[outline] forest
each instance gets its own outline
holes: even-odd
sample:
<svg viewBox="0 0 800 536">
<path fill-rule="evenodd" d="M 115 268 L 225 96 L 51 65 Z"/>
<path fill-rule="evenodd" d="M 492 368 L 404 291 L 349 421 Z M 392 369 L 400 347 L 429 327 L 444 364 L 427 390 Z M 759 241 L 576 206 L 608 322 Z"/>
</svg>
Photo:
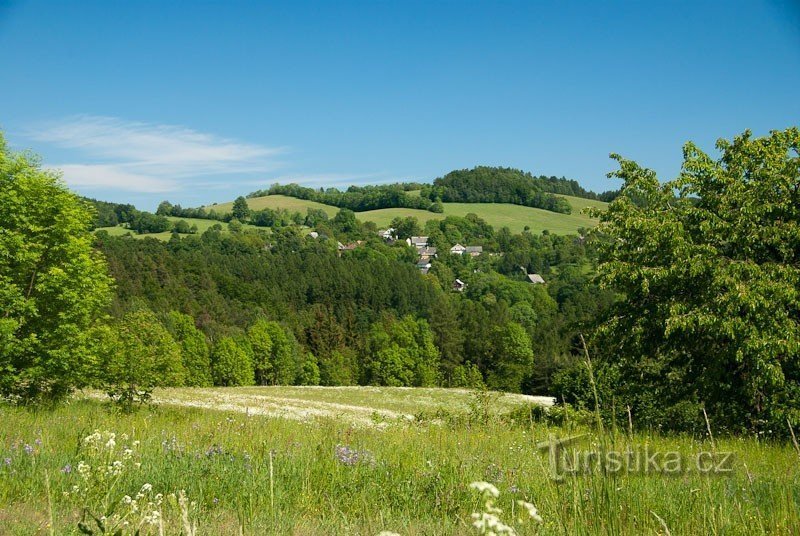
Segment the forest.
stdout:
<svg viewBox="0 0 800 536">
<path fill-rule="evenodd" d="M 53 172 L 39 169 L 36 162 L 2 147 L 0 296 L 6 313 L 0 321 L 0 390 L 6 398 L 26 403 L 62 399 L 75 387 L 94 386 L 129 404 L 147 397 L 154 387 L 173 385 L 366 385 L 467 387 L 552 395 L 569 407 L 593 410 L 605 420 L 667 430 L 698 431 L 712 418 L 719 431 L 786 435 L 784 424 L 800 420 L 800 247 L 797 155 L 800 131 L 789 129 L 756 139 L 748 132 L 718 145 L 722 157 L 716 161 L 690 143 L 685 148 L 684 173 L 662 185 L 651 171 L 615 154 L 624 188 L 600 216 L 600 226 L 572 235 L 517 233 L 493 228 L 474 214 L 428 221 L 423 227 L 413 216 L 394 220 L 395 237 L 382 239 L 373 224 L 358 222 L 353 211 L 343 207 L 332 219 L 314 209 L 287 222 L 263 221 L 264 228 L 244 228 L 236 218 L 197 234 L 174 233 L 168 242 L 89 232 L 101 222 L 164 221 L 168 205 L 146 216 L 130 206 L 83 200 L 67 190 Z M 401 239 L 423 232 L 438 251 L 423 274 L 417 267 L 418 252 Z M 448 253 L 455 242 L 483 248 L 477 256 Z M 432 186 L 459 188 L 458 176 Z M 240 199 L 233 211 L 248 209 Z"/>
</svg>

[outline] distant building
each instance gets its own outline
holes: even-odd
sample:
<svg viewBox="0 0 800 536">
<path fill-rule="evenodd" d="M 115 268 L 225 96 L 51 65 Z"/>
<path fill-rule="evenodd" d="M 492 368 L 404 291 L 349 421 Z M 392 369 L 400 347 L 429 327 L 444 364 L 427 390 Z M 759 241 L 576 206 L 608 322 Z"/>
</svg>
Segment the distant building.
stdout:
<svg viewBox="0 0 800 536">
<path fill-rule="evenodd" d="M 416 265 L 420 272 L 424 275 L 428 273 L 432 265 L 430 261 L 427 259 L 420 259 L 417 263 Z"/>
<path fill-rule="evenodd" d="M 418 248 L 425 247 L 428 245 L 428 241 L 429 237 L 425 236 L 413 236 L 407 240 L 407 243 L 412 246 Z"/>
<path fill-rule="evenodd" d="M 435 257 L 437 254 L 437 248 L 433 247 L 421 247 L 423 248 L 418 248 L 418 255 L 421 257 Z"/>
<path fill-rule="evenodd" d="M 543 278 L 538 274 L 527 274 L 527 279 L 533 284 L 544 284 L 545 282 Z"/>
<path fill-rule="evenodd" d="M 319 237 L 319 233 L 315 231 L 311 231 L 308 236 L 314 239 L 320 238 Z"/>
<path fill-rule="evenodd" d="M 340 254 L 345 251 L 353 251 L 358 247 L 363 244 L 363 241 L 357 241 L 347 244 L 343 244 L 340 242 L 337 243 L 337 248 Z"/>
<path fill-rule="evenodd" d="M 393 239 L 395 230 L 394 228 L 389 228 L 385 230 L 380 230 L 378 231 L 378 235 L 385 240 L 389 241 Z"/>
<path fill-rule="evenodd" d="M 453 254 L 457 255 L 461 255 L 465 252 L 467 248 L 461 244 L 457 244 L 450 248 L 450 253 Z"/>
<path fill-rule="evenodd" d="M 483 250 L 482 246 L 467 246 L 465 249 L 465 253 L 470 255 L 470 256 L 474 257 L 478 256 L 482 254 Z"/>
<path fill-rule="evenodd" d="M 466 287 L 466 283 L 465 283 L 459 279 L 456 279 L 453 284 L 453 290 L 455 291 L 462 292 L 464 291 Z"/>
</svg>

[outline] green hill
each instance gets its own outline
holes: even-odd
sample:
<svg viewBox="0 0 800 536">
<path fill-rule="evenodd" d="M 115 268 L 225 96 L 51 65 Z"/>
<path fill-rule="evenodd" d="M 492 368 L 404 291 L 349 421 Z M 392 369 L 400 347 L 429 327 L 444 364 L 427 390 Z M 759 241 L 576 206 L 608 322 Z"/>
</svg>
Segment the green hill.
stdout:
<svg viewBox="0 0 800 536">
<path fill-rule="evenodd" d="M 143 239 L 148 237 L 166 241 L 171 237 L 172 233 L 169 231 L 158 233 L 153 233 L 139 234 L 132 230 L 122 226 L 116 226 L 114 227 L 100 227 L 95 231 L 105 231 L 114 236 L 124 236 L 129 234 L 135 238 Z M 227 223 L 208 219 L 171 217 L 170 215 L 169 220 L 175 222 L 182 220 L 186 221 L 190 225 L 196 225 L 198 230 L 198 235 L 203 233 L 215 224 L 219 224 L 223 226 L 223 231 L 227 233 Z M 244 228 L 260 229 L 260 228 L 250 225 L 243 225 Z"/>
<path fill-rule="evenodd" d="M 401 208 L 380 209 L 356 213 L 358 219 L 362 221 L 372 221 L 379 227 L 388 227 L 394 217 L 416 216 L 423 226 L 429 219 L 441 219 L 450 215 L 462 217 L 469 213 L 475 213 L 497 229 L 507 226 L 514 232 L 522 232 L 527 225 L 534 234 L 546 230 L 558 234 L 576 233 L 580 227 L 591 227 L 597 224 L 597 220 L 581 212 L 584 208 L 591 207 L 603 210 L 607 206 L 606 202 L 568 196 L 560 196 L 567 200 L 572 208 L 572 214 L 563 214 L 540 209 L 511 204 L 491 203 L 444 203 L 444 213 L 433 213 L 425 210 Z M 247 203 L 251 209 L 258 210 L 266 208 L 276 209 L 281 208 L 305 214 L 308 208 L 322 209 L 332 217 L 339 209 L 333 206 L 281 195 L 270 195 L 261 197 L 249 198 Z M 214 210 L 220 213 L 230 212 L 233 202 L 228 202 L 204 207 L 208 210 Z"/>
<path fill-rule="evenodd" d="M 291 212 L 300 212 L 305 215 L 308 208 L 319 209 L 324 210 L 331 218 L 340 210 L 333 206 L 315 202 L 282 195 L 270 195 L 268 196 L 249 198 L 247 199 L 248 205 L 251 210 L 262 210 L 268 208 L 275 210 L 280 208 L 285 209 Z M 234 202 L 226 202 L 202 207 L 209 211 L 213 210 L 221 214 L 225 214 L 231 211 Z"/>
</svg>

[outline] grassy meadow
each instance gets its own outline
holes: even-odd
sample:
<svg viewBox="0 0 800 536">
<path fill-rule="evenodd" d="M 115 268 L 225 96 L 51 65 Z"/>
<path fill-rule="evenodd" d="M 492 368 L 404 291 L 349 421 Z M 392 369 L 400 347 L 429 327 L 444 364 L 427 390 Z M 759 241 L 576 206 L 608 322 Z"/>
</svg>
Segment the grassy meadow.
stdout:
<svg viewBox="0 0 800 536">
<path fill-rule="evenodd" d="M 386 228 L 395 217 L 416 216 L 422 226 L 430 219 L 442 219 L 447 216 L 465 216 L 469 213 L 474 213 L 485 220 L 497 230 L 505 226 L 515 233 L 522 232 L 527 225 L 534 234 L 546 230 L 558 234 L 575 234 L 580 227 L 591 227 L 597 224 L 597 220 L 581 212 L 585 207 L 604 209 L 607 203 L 568 196 L 561 196 L 568 200 L 572 207 L 572 214 L 562 214 L 540 209 L 511 204 L 489 203 L 444 203 L 444 213 L 439 214 L 417 209 L 397 208 L 381 209 L 356 213 L 357 218 L 362 221 L 372 221 L 380 228 Z M 248 205 L 252 210 L 284 208 L 292 212 L 298 211 L 304 214 L 308 208 L 322 209 L 332 218 L 339 209 L 332 206 L 281 195 L 270 195 L 247 199 Z M 228 202 L 204 207 L 208 210 L 213 209 L 220 213 L 230 212 L 233 202 Z"/>
<path fill-rule="evenodd" d="M 95 231 L 106 231 L 112 236 L 122 236 L 129 235 L 135 238 L 153 238 L 165 241 L 170 239 L 173 232 L 169 231 L 158 233 L 151 233 L 139 234 L 132 230 L 122 226 L 117 226 L 113 227 L 101 227 Z M 198 231 L 198 235 L 203 233 L 215 224 L 220 224 L 223 228 L 223 232 L 227 232 L 227 223 L 209 219 L 191 218 L 184 218 L 168 216 L 169 220 L 175 222 L 182 220 L 186 221 L 191 226 L 196 224 Z M 242 228 L 249 229 L 255 229 L 268 230 L 254 226 L 245 223 Z"/>
<path fill-rule="evenodd" d="M 515 525 L 518 534 L 797 534 L 800 529 L 800 458 L 792 447 L 752 438 L 711 440 L 610 430 L 602 435 L 571 419 L 558 426 L 534 420 L 527 409 L 538 401 L 522 397 L 430 389 L 261 387 L 232 389 L 171 389 L 156 392 L 159 404 L 125 415 L 91 393 L 53 411 L 34 411 L 0 405 L 0 534 L 48 534 L 51 520 L 54 534 L 76 534 L 82 506 L 71 491 L 81 480 L 79 462 L 91 460 L 82 439 L 96 430 L 116 432 L 117 450 L 134 444 L 125 470 L 108 485 L 111 502 L 133 495 L 146 483 L 165 495 L 183 489 L 194 504 L 189 511 L 201 534 L 333 534 L 376 535 L 385 530 L 404 535 L 456 535 L 473 533 L 471 514 L 482 509 L 478 494 L 467 486 L 474 481 L 486 481 L 498 486 L 500 517 L 508 523 L 521 513 L 516 499 L 534 503 L 543 521 Z M 588 434 L 575 448 L 641 449 L 676 451 L 691 459 L 698 451 L 733 452 L 732 471 L 724 475 L 631 473 L 567 475 L 562 481 L 552 480 L 547 453 L 536 448 L 537 441 L 582 433 Z M 282 418 L 268 409 L 279 401 L 298 407 L 333 409 L 334 414 L 310 413 Z M 161 509 L 165 534 L 179 534 L 179 509 L 167 499 Z M 362 410 L 375 410 L 368 420 L 363 418 Z"/>
</svg>

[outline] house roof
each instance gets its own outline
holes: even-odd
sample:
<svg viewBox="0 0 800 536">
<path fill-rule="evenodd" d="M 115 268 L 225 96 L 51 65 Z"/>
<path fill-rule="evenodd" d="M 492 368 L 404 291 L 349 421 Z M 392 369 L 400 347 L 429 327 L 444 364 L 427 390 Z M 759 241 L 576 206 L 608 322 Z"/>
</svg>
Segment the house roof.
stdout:
<svg viewBox="0 0 800 536">
<path fill-rule="evenodd" d="M 535 284 L 540 283 L 545 283 L 544 279 L 538 274 L 528 274 L 527 277 L 530 282 Z"/>
<path fill-rule="evenodd" d="M 465 249 L 466 252 L 471 253 L 473 252 L 482 253 L 483 249 L 482 246 L 467 246 Z"/>
<path fill-rule="evenodd" d="M 462 251 L 466 250 L 465 246 L 462 245 L 457 243 L 452 248 L 451 246 L 450 251 Z"/>
<path fill-rule="evenodd" d="M 417 244 L 427 244 L 429 237 L 425 236 L 412 236 L 410 239 L 412 243 Z"/>
</svg>

